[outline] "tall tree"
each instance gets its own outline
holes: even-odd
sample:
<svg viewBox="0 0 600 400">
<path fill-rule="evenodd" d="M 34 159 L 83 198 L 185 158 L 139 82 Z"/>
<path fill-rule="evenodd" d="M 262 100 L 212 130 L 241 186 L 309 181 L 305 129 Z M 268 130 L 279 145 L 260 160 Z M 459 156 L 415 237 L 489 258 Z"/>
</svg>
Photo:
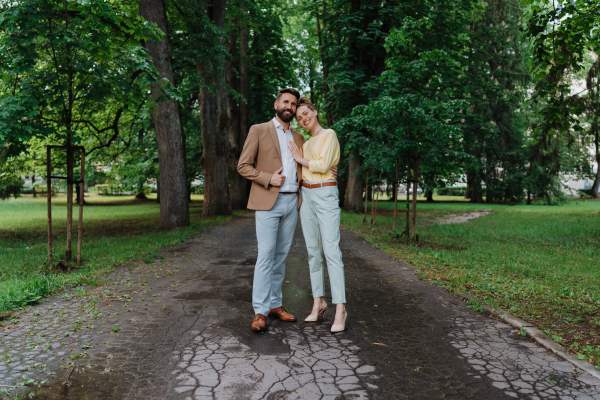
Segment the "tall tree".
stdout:
<svg viewBox="0 0 600 400">
<path fill-rule="evenodd" d="M 47 136 L 53 134 L 67 149 L 67 245 L 65 259 L 71 260 L 74 147 L 85 136 L 94 136 L 108 146 L 121 132 L 122 119 L 131 114 L 146 97 L 147 83 L 154 75 L 140 41 L 154 38 L 156 34 L 153 28 L 145 26 L 142 20 L 108 3 L 95 0 L 83 3 L 74 2 L 30 0 L 9 4 L 2 8 L 0 20 L 0 45 L 3 49 L 0 59 L 0 69 L 4 71 L 0 104 L 3 112 L 0 118 L 0 136 L 13 137 Z"/>
<path fill-rule="evenodd" d="M 155 129 L 159 160 L 160 198 L 160 213 L 158 229 L 170 229 L 190 225 L 189 213 L 188 190 L 186 172 L 185 142 L 179 104 L 177 100 L 168 94 L 168 90 L 175 87 L 175 83 L 171 58 L 171 50 L 168 25 L 164 0 L 141 0 L 140 5 L 140 14 L 149 21 L 155 23 L 163 33 L 162 39 L 158 41 L 146 41 L 145 45 L 159 74 L 159 80 L 151 85 L 152 98 L 156 103 L 151 113 Z"/>
<path fill-rule="evenodd" d="M 245 209 L 247 204 L 249 192 L 249 181 L 244 178 L 237 173 L 237 165 L 250 125 L 250 83 L 249 60 L 249 17 L 245 3 L 239 6 L 233 2 L 228 11 L 228 22 L 229 40 L 226 45 L 227 51 L 231 54 L 226 66 L 227 82 L 230 89 L 227 95 L 227 114 L 229 119 L 230 167 L 231 205 L 232 209 Z"/>
<path fill-rule="evenodd" d="M 332 124 L 349 115 L 352 109 L 376 97 L 378 93 L 378 79 L 384 69 L 386 53 L 384 44 L 392 26 L 399 23 L 398 6 L 403 2 L 399 0 L 388 0 L 381 3 L 365 0 L 323 0 L 308 2 L 307 7 L 315 16 L 322 65 L 324 102 L 328 123 Z M 362 158 L 353 152 L 348 154 L 350 163 L 347 177 L 340 176 L 340 180 L 347 185 L 345 207 L 358 212 L 362 209 L 363 178 L 360 167 Z"/>
<path fill-rule="evenodd" d="M 566 162 L 572 152 L 562 150 L 569 150 L 580 143 L 582 138 L 588 134 L 582 124 L 586 120 L 585 115 L 592 111 L 589 107 L 595 97 L 593 76 L 587 89 L 592 91 L 586 101 L 580 93 L 574 93 L 569 77 L 569 73 L 578 73 L 584 69 L 586 63 L 585 54 L 591 52 L 600 53 L 600 37 L 597 32 L 600 27 L 600 4 L 596 1 L 523 0 L 522 4 L 528 7 L 527 36 L 531 39 L 533 48 L 531 73 L 536 83 L 532 98 L 539 120 L 532 130 L 535 142 L 531 159 L 533 165 L 549 172 L 555 178 L 547 180 L 548 184 L 546 192 L 559 192 L 559 173 L 571 172 L 566 166 L 573 163 Z M 592 74 L 599 71 L 591 69 Z"/>
<path fill-rule="evenodd" d="M 521 21 L 523 10 L 518 0 L 489 0 L 475 15 L 468 27 L 468 33 L 470 37 L 468 56 L 470 63 L 465 70 L 465 77 L 469 78 L 464 86 L 468 91 L 463 94 L 471 103 L 471 114 L 466 118 L 465 145 L 471 155 L 477 159 L 477 163 L 467 169 L 471 202 L 483 202 L 483 195 L 488 203 L 496 201 L 518 201 L 523 199 L 523 178 L 527 163 L 525 143 L 526 120 L 525 103 L 529 80 L 526 62 L 529 55 L 528 43 L 524 37 Z M 484 194 L 482 182 L 486 188 Z"/>
<path fill-rule="evenodd" d="M 202 129 L 203 154 L 200 162 L 204 176 L 204 193 L 203 216 L 208 217 L 216 215 L 231 215 L 231 209 L 228 177 L 229 151 L 229 124 L 227 112 L 226 74 L 224 57 L 217 55 L 213 58 L 196 59 L 198 73 L 203 79 L 200 89 L 198 100 L 201 115 Z M 224 48 L 224 32 L 226 17 L 226 0 L 206 0 L 206 9 L 208 18 L 220 32 L 219 45 Z"/>
</svg>

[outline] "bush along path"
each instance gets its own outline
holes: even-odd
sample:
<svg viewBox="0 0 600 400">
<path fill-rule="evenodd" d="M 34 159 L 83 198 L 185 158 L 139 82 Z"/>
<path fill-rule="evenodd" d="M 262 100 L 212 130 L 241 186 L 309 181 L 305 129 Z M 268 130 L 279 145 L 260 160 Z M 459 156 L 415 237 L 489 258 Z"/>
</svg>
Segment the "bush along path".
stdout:
<svg viewBox="0 0 600 400">
<path fill-rule="evenodd" d="M 119 267 L 110 276 L 110 284 L 94 288 L 76 288 L 6 320 L 1 333 L 0 384 L 6 398 L 30 394 L 37 399 L 238 399 L 242 398 L 321 399 L 351 398 L 404 399 L 459 398 L 485 399 L 600 398 L 600 381 L 540 347 L 505 324 L 472 311 L 466 304 L 441 288 L 419 280 L 412 269 L 347 230 L 342 230 L 342 249 L 346 269 L 349 318 L 348 331 L 334 335 L 329 332 L 334 310 L 327 311 L 326 318 L 316 323 L 269 321 L 269 331 L 260 335 L 249 329 L 253 314 L 250 301 L 256 245 L 253 214 L 245 214 L 210 229 L 179 247 L 164 250 L 150 263 L 132 262 Z M 299 226 L 288 260 L 283 305 L 302 320 L 310 311 L 312 303 L 304 243 Z"/>
</svg>

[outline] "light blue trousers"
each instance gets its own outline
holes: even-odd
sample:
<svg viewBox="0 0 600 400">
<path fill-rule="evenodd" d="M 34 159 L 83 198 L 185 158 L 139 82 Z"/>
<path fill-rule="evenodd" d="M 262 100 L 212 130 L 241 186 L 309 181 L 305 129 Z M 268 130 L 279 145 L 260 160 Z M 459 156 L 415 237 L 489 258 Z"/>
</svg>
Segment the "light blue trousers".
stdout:
<svg viewBox="0 0 600 400">
<path fill-rule="evenodd" d="M 300 209 L 300 214 L 302 229 L 308 253 L 308 259 L 313 297 L 321 297 L 325 296 L 324 279 L 324 259 L 326 259 L 331 289 L 332 300 L 333 304 L 346 303 L 344 266 L 342 262 L 342 255 L 339 247 L 340 235 L 340 218 L 339 195 L 337 186 L 329 186 L 311 189 L 302 187 L 302 203 Z"/>
<path fill-rule="evenodd" d="M 255 212 L 256 228 L 256 234 L 258 245 L 258 255 L 254 273 L 252 303 L 256 314 L 268 315 L 270 309 L 282 306 L 282 285 L 285 274 L 285 260 L 288 254 L 293 238 L 298 218 L 298 194 L 280 194 L 271 210 Z"/>
</svg>

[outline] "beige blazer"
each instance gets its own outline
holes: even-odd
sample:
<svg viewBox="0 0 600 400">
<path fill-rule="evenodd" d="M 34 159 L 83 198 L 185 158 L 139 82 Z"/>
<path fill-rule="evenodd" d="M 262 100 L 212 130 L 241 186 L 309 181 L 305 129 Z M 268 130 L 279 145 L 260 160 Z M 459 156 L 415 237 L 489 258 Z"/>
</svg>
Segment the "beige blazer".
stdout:
<svg viewBox="0 0 600 400">
<path fill-rule="evenodd" d="M 252 181 L 251 189 L 247 209 L 265 211 L 271 209 L 275 204 L 280 188 L 269 185 L 272 175 L 282 166 L 281 151 L 275 126 L 272 120 L 258 125 L 253 125 L 250 129 L 240 157 L 237 169 L 240 175 Z M 292 135 L 295 143 L 301 150 L 305 141 L 304 136 L 292 129 Z M 296 163 L 297 179 L 300 188 L 302 178 L 302 166 Z M 301 203 L 300 189 L 299 194 L 298 208 Z"/>
</svg>

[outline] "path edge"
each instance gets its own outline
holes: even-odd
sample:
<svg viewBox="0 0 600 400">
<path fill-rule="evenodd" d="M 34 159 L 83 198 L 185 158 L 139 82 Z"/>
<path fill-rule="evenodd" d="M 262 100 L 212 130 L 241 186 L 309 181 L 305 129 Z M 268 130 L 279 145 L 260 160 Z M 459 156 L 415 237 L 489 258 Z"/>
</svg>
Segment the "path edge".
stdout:
<svg viewBox="0 0 600 400">
<path fill-rule="evenodd" d="M 576 367 L 584 371 L 600 380 L 600 370 L 596 369 L 594 365 L 588 361 L 578 359 L 576 355 L 567 353 L 566 348 L 555 341 L 542 331 L 531 324 L 522 319 L 504 311 L 489 305 L 478 299 L 466 294 L 458 294 L 462 299 L 468 302 L 479 302 L 483 309 L 499 319 L 522 332 L 526 332 L 528 337 L 543 347 L 572 364 Z"/>
</svg>

